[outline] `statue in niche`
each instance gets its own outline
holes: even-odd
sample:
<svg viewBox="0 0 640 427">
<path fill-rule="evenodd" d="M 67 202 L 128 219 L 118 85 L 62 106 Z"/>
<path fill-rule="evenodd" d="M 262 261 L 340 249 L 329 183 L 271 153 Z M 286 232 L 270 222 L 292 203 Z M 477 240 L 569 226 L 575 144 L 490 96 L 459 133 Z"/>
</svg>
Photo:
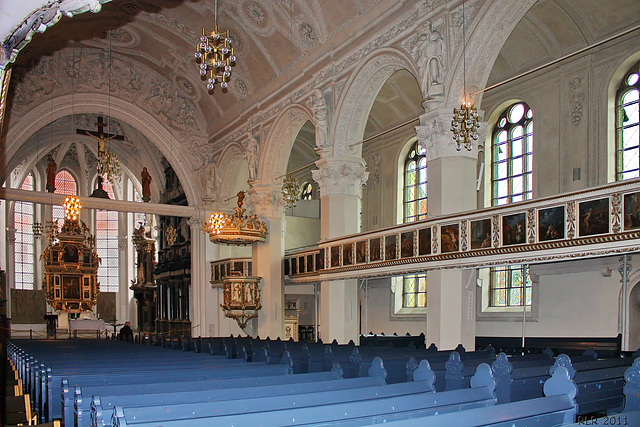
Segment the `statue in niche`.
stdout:
<svg viewBox="0 0 640 427">
<path fill-rule="evenodd" d="M 52 156 L 50 154 L 48 157 L 47 173 L 46 190 L 50 193 L 55 193 L 55 178 L 57 171 L 57 165 Z"/>
<path fill-rule="evenodd" d="M 437 30 L 433 30 L 431 22 L 427 22 L 422 26 L 422 31 L 417 38 L 417 42 L 414 46 L 415 51 L 410 53 L 415 57 L 420 70 L 424 73 L 425 79 L 425 99 L 431 99 L 437 95 L 444 94 L 442 85 L 443 81 L 444 57 L 445 42 L 441 33 Z"/>
<path fill-rule="evenodd" d="M 141 173 L 142 193 L 142 198 L 143 202 L 149 202 L 151 198 L 150 185 L 152 179 L 146 167 L 144 167 Z"/>
<path fill-rule="evenodd" d="M 249 172 L 249 179 L 253 180 L 257 179 L 258 163 L 259 157 L 259 143 L 257 139 L 250 133 L 248 135 L 246 149 L 243 157 L 247 160 Z"/>
<path fill-rule="evenodd" d="M 321 90 L 317 88 L 315 89 L 310 101 L 310 106 L 314 113 L 316 121 L 316 147 L 320 150 L 329 148 L 327 140 L 327 131 L 328 123 L 327 119 L 328 113 L 327 102 Z"/>
</svg>

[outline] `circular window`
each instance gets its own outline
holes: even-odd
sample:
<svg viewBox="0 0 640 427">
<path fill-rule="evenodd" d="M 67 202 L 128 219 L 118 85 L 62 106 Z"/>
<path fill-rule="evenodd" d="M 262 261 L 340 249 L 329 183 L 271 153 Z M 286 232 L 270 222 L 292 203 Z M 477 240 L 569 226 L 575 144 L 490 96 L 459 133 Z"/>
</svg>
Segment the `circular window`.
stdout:
<svg viewBox="0 0 640 427">
<path fill-rule="evenodd" d="M 302 185 L 301 200 L 310 200 L 312 199 L 312 195 L 313 189 L 311 184 L 307 182 Z"/>
<path fill-rule="evenodd" d="M 519 103 L 519 104 L 514 105 L 511 109 L 508 114 L 508 118 L 511 123 L 515 123 L 519 122 L 522 118 L 524 114 L 525 110 L 524 105 Z"/>
<path fill-rule="evenodd" d="M 631 86 L 636 84 L 640 78 L 640 75 L 637 73 L 632 73 L 627 79 L 627 84 Z"/>
</svg>

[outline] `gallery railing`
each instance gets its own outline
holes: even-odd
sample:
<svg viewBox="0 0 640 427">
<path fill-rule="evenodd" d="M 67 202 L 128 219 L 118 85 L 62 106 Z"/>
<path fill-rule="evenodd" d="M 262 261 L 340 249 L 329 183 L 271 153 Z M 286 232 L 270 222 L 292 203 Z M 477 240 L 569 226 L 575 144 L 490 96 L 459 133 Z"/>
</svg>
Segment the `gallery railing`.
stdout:
<svg viewBox="0 0 640 427">
<path fill-rule="evenodd" d="M 404 274 L 419 271 L 456 268 L 473 268 L 516 263 L 536 263 L 567 259 L 594 257 L 612 254 L 640 251 L 640 180 L 636 179 L 556 196 L 450 215 L 399 225 L 389 228 L 322 241 L 317 248 L 291 252 L 284 257 L 284 271 L 287 283 L 300 283 L 362 277 Z"/>
</svg>

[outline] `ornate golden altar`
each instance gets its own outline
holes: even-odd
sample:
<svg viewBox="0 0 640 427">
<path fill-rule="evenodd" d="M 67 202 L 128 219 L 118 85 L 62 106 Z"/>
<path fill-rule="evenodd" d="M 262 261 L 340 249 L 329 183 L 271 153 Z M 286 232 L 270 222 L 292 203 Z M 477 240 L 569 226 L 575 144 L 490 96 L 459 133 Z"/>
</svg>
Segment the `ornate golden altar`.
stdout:
<svg viewBox="0 0 640 427">
<path fill-rule="evenodd" d="M 48 225 L 47 232 L 49 243 L 41 256 L 44 266 L 43 291 L 47 302 L 57 311 L 75 312 L 90 311 L 96 303 L 99 290 L 99 283 L 97 277 L 97 272 L 100 261 L 95 248 L 95 238 L 85 224 L 78 220 L 79 203 L 74 207 L 72 201 L 65 200 L 66 216 L 62 229 L 58 229 L 57 223 L 53 222 Z"/>
</svg>

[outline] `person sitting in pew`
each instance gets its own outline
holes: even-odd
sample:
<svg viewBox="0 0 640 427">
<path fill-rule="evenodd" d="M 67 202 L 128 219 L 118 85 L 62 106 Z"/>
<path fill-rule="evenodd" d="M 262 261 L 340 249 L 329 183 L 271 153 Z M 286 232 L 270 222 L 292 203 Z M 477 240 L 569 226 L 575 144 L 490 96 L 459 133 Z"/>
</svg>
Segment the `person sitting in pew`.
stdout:
<svg viewBox="0 0 640 427">
<path fill-rule="evenodd" d="M 130 321 L 126 321 L 124 325 L 120 330 L 119 335 L 119 339 L 124 341 L 133 342 L 133 332 L 130 325 L 131 325 Z"/>
</svg>

